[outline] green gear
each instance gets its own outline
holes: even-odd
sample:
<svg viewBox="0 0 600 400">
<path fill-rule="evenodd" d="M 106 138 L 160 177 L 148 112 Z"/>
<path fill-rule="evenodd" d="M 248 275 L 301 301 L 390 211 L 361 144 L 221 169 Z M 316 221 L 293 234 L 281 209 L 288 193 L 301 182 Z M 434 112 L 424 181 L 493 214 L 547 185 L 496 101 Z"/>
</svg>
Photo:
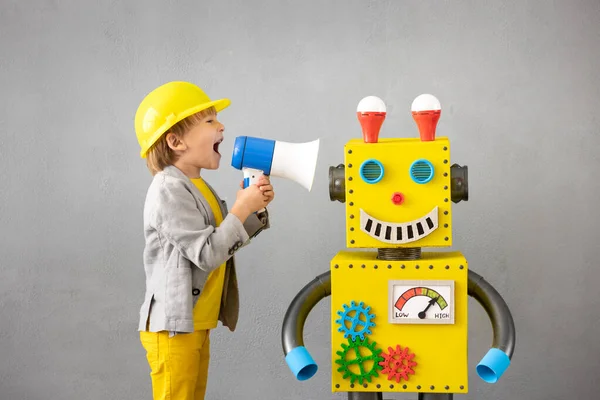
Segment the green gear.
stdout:
<svg viewBox="0 0 600 400">
<path fill-rule="evenodd" d="M 349 377 L 352 384 L 357 380 L 362 385 L 365 380 L 370 383 L 372 377 L 379 377 L 378 370 L 382 370 L 382 366 L 378 363 L 384 360 L 379 354 L 382 350 L 376 348 L 376 342 L 370 342 L 367 336 L 363 341 L 358 336 L 354 339 L 348 339 L 348 344 L 342 343 L 343 351 L 337 351 L 336 354 L 340 357 L 334 361 L 341 366 L 336 370 L 339 372 L 344 372 L 343 378 L 345 379 Z M 373 365 L 369 371 L 365 371 L 363 362 L 373 360 Z M 356 358 L 349 360 L 346 359 L 347 354 L 350 349 L 354 350 Z M 352 365 L 358 365 L 360 372 L 360 374 L 353 373 L 348 367 Z M 363 357 L 359 350 L 361 347 L 370 350 L 371 354 Z"/>
</svg>

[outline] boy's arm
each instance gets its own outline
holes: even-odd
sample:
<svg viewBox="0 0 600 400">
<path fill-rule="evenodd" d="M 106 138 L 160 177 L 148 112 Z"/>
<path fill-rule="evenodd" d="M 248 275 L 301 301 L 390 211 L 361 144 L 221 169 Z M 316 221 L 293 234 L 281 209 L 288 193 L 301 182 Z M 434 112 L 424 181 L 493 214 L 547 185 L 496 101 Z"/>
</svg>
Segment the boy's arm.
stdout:
<svg viewBox="0 0 600 400">
<path fill-rule="evenodd" d="M 244 227 L 250 239 L 255 238 L 258 234 L 264 230 L 269 229 L 270 226 L 268 210 L 266 209 L 260 213 L 252 214 L 248 217 L 244 223 Z"/>
<path fill-rule="evenodd" d="M 163 178 L 156 188 L 153 198 L 151 223 L 163 240 L 167 241 L 199 268 L 208 272 L 218 267 L 233 255 L 250 237 L 241 221 L 234 214 L 228 213 L 218 228 L 206 224 L 197 207 L 193 195 L 178 181 Z"/>
</svg>

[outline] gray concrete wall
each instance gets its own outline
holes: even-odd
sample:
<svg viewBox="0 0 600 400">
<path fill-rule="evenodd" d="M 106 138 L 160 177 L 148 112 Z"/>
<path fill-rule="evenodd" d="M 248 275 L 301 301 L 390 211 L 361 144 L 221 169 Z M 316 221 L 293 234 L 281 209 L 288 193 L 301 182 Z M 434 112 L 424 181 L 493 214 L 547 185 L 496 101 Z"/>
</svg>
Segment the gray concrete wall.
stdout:
<svg viewBox="0 0 600 400">
<path fill-rule="evenodd" d="M 328 200 L 328 167 L 343 161 L 342 146 L 349 138 L 361 136 L 354 109 L 361 98 L 374 93 L 387 101 L 389 114 L 381 136 L 415 136 L 417 131 L 409 113 L 411 101 L 420 93 L 433 93 L 442 101 L 443 113 L 437 132 L 452 138 L 453 161 L 470 166 L 470 201 L 454 206 L 455 248 L 464 252 L 473 268 L 497 287 L 511 306 L 518 331 L 517 350 L 511 367 L 497 385 L 484 384 L 473 369 L 491 343 L 491 329 L 484 311 L 471 299 L 469 321 L 470 394 L 459 398 L 485 400 L 594 398 L 599 390 L 600 322 L 598 225 L 600 118 L 600 4 L 597 0 L 504 2 L 290 1 L 36 1 L 2 0 L 0 11 L 0 400 L 81 399 L 150 399 L 148 368 L 136 329 L 144 282 L 142 263 L 142 205 L 150 176 L 138 154 L 132 119 L 140 99 L 153 87 L 173 79 L 197 82 L 213 97 L 229 96 L 234 104 L 221 117 L 227 128 L 220 173 L 205 174 L 224 196 L 233 199 L 242 174 L 228 166 L 235 135 L 262 136 L 287 141 L 323 140 L 313 193 L 307 193 L 290 181 L 274 180 L 278 195 L 271 208 L 274 227 L 252 246 L 240 251 L 241 319 L 235 335 L 221 329 L 214 332 L 208 399 L 311 399 L 344 398 L 330 393 L 329 302 L 322 302 L 308 318 L 306 344 L 322 369 L 312 380 L 300 384 L 289 373 L 280 348 L 280 327 L 288 303 L 304 284 L 328 268 L 329 261 L 344 245 L 344 208 Z"/>
</svg>

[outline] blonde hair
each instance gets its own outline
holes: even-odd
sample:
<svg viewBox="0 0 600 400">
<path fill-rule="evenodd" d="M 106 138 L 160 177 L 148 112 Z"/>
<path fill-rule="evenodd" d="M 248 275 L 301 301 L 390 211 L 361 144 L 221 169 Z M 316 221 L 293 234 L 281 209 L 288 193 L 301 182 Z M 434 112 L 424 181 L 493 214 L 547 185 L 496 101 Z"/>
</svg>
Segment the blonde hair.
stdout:
<svg viewBox="0 0 600 400">
<path fill-rule="evenodd" d="M 181 139 L 184 135 L 201 121 L 205 117 L 216 114 L 216 110 L 213 106 L 183 119 L 174 125 L 168 130 L 152 145 L 148 151 L 146 161 L 147 166 L 153 176 L 157 173 L 161 171 L 166 167 L 175 163 L 178 159 L 177 155 L 169 146 L 166 139 L 168 133 L 173 133 L 177 138 Z"/>
</svg>

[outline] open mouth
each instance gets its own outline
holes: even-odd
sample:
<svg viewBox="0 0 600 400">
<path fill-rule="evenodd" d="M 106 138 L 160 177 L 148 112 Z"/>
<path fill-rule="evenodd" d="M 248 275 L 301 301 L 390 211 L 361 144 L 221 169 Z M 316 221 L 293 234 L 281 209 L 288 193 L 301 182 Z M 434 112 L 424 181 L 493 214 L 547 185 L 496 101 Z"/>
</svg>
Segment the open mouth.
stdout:
<svg viewBox="0 0 600 400">
<path fill-rule="evenodd" d="M 213 146 L 213 149 L 216 153 L 220 155 L 219 150 L 219 145 L 223 142 L 223 138 L 219 139 Z"/>
<path fill-rule="evenodd" d="M 421 239 L 425 237 L 437 229 L 438 225 L 438 206 L 421 218 L 412 221 L 400 223 L 394 223 L 378 220 L 372 217 L 362 209 L 360 211 L 360 230 L 377 240 L 387 243 L 396 244 L 400 244 L 412 242 Z"/>
</svg>

